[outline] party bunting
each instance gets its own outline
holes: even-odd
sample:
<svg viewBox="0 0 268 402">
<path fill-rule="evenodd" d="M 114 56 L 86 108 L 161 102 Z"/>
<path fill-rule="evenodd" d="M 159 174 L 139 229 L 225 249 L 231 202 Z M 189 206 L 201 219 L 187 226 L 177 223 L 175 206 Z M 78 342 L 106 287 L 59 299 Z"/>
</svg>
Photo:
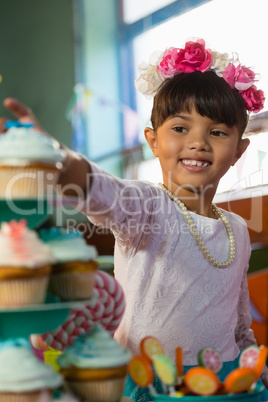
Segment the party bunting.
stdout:
<svg viewBox="0 0 268 402">
<path fill-rule="evenodd" d="M 74 86 L 73 93 L 66 109 L 66 117 L 72 123 L 73 131 L 72 147 L 75 151 L 87 154 L 87 141 L 86 120 L 90 104 L 90 100 L 96 100 L 101 107 L 105 108 L 109 107 L 114 109 L 123 116 L 124 144 L 124 148 L 130 148 L 139 144 L 138 135 L 138 119 L 137 112 L 121 102 L 105 98 L 95 93 L 88 89 L 82 84 L 79 83 Z"/>
</svg>

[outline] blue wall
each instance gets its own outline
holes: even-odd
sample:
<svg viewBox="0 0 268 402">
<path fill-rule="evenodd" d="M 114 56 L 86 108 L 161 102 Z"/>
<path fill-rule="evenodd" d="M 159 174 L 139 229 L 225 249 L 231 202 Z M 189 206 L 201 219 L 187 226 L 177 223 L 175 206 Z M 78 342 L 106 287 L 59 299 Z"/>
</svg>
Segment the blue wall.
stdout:
<svg viewBox="0 0 268 402">
<path fill-rule="evenodd" d="M 121 117 L 119 99 L 119 80 L 118 73 L 119 69 L 118 44 L 118 27 L 117 0 L 102 0 L 94 1 L 82 0 L 85 18 L 84 28 L 83 53 L 85 57 L 84 72 L 85 85 L 91 92 L 91 96 L 89 100 L 87 126 L 89 136 L 87 153 L 90 158 L 97 161 L 104 168 L 114 173 L 120 174 L 120 170 L 121 166 L 119 157 L 110 157 L 105 160 L 99 159 L 104 155 L 112 154 L 122 148 L 122 142 L 120 126 L 121 124 Z"/>
</svg>

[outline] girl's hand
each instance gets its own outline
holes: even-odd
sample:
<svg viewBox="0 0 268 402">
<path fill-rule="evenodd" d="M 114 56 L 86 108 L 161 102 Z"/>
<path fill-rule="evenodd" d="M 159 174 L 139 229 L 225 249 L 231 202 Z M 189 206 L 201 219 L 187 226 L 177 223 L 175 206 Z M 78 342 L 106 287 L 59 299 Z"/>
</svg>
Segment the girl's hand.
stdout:
<svg viewBox="0 0 268 402">
<path fill-rule="evenodd" d="M 7 109 L 14 114 L 18 120 L 22 123 L 34 123 L 35 127 L 36 130 L 45 132 L 44 131 L 38 121 L 31 109 L 16 99 L 14 98 L 6 98 L 3 103 L 6 108 Z M 8 119 L 4 117 L 0 117 L 0 133 L 4 133 L 7 129 L 3 126 Z"/>
</svg>

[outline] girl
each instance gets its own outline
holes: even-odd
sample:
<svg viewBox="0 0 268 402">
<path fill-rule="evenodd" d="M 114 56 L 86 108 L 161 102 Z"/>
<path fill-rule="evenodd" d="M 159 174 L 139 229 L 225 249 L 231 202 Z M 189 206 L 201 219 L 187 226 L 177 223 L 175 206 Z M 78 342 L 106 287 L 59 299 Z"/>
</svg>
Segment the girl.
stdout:
<svg viewBox="0 0 268 402">
<path fill-rule="evenodd" d="M 264 97 L 263 92 L 255 87 L 256 75 L 250 70 L 224 55 L 206 49 L 204 41 L 200 39 L 195 42 L 187 42 L 183 49 L 171 48 L 159 55 L 155 62 L 141 65 L 141 76 L 136 82 L 137 88 L 147 96 L 155 96 L 151 119 L 152 127 L 145 128 L 145 136 L 155 156 L 159 158 L 163 175 L 163 183 L 157 186 L 147 182 L 122 180 L 105 173 L 93 163 L 69 150 L 67 160 L 58 185 L 64 195 L 74 195 L 70 183 L 78 185 L 83 191 L 85 199 L 83 211 L 93 224 L 111 229 L 115 237 L 115 276 L 123 288 L 126 299 L 126 310 L 115 337 L 124 346 L 130 348 L 133 354 L 139 354 L 139 341 L 147 335 L 156 336 L 163 345 L 166 354 L 174 360 L 177 346 L 183 347 L 185 370 L 197 364 L 197 352 L 205 346 L 215 347 L 221 354 L 224 362 L 220 375 L 221 380 L 237 366 L 237 359 L 242 349 L 257 342 L 250 328 L 251 320 L 247 282 L 247 271 L 251 248 L 246 224 L 238 215 L 218 209 L 212 202 L 220 179 L 245 151 L 250 141 L 242 138 L 248 121 L 248 111 L 258 112 L 263 107 Z M 14 100 L 8 98 L 4 104 L 21 119 L 36 121 L 30 110 Z M 129 377 L 126 384 L 125 395 L 135 400 L 151 400 L 145 389 L 138 389 Z M 262 377 L 264 384 L 268 386 L 267 370 L 265 366 Z"/>
</svg>

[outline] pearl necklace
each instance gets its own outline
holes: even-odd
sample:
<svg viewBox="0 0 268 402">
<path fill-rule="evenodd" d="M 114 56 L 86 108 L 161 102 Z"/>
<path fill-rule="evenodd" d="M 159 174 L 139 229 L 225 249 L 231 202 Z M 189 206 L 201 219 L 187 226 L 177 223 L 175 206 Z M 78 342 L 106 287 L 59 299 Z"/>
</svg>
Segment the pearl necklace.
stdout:
<svg viewBox="0 0 268 402">
<path fill-rule="evenodd" d="M 166 186 L 161 183 L 157 184 L 179 207 L 182 213 L 183 217 L 189 228 L 191 234 L 197 243 L 200 250 L 207 261 L 217 268 L 224 268 L 228 266 L 233 262 L 235 255 L 235 242 L 233 233 L 229 222 L 227 218 L 219 208 L 214 204 L 212 204 L 212 209 L 219 218 L 220 218 L 224 225 L 228 236 L 229 246 L 229 255 L 227 260 L 223 262 L 220 262 L 215 259 L 205 245 L 191 217 L 187 208 L 183 202 L 179 198 L 175 196 L 168 190 Z"/>
</svg>

